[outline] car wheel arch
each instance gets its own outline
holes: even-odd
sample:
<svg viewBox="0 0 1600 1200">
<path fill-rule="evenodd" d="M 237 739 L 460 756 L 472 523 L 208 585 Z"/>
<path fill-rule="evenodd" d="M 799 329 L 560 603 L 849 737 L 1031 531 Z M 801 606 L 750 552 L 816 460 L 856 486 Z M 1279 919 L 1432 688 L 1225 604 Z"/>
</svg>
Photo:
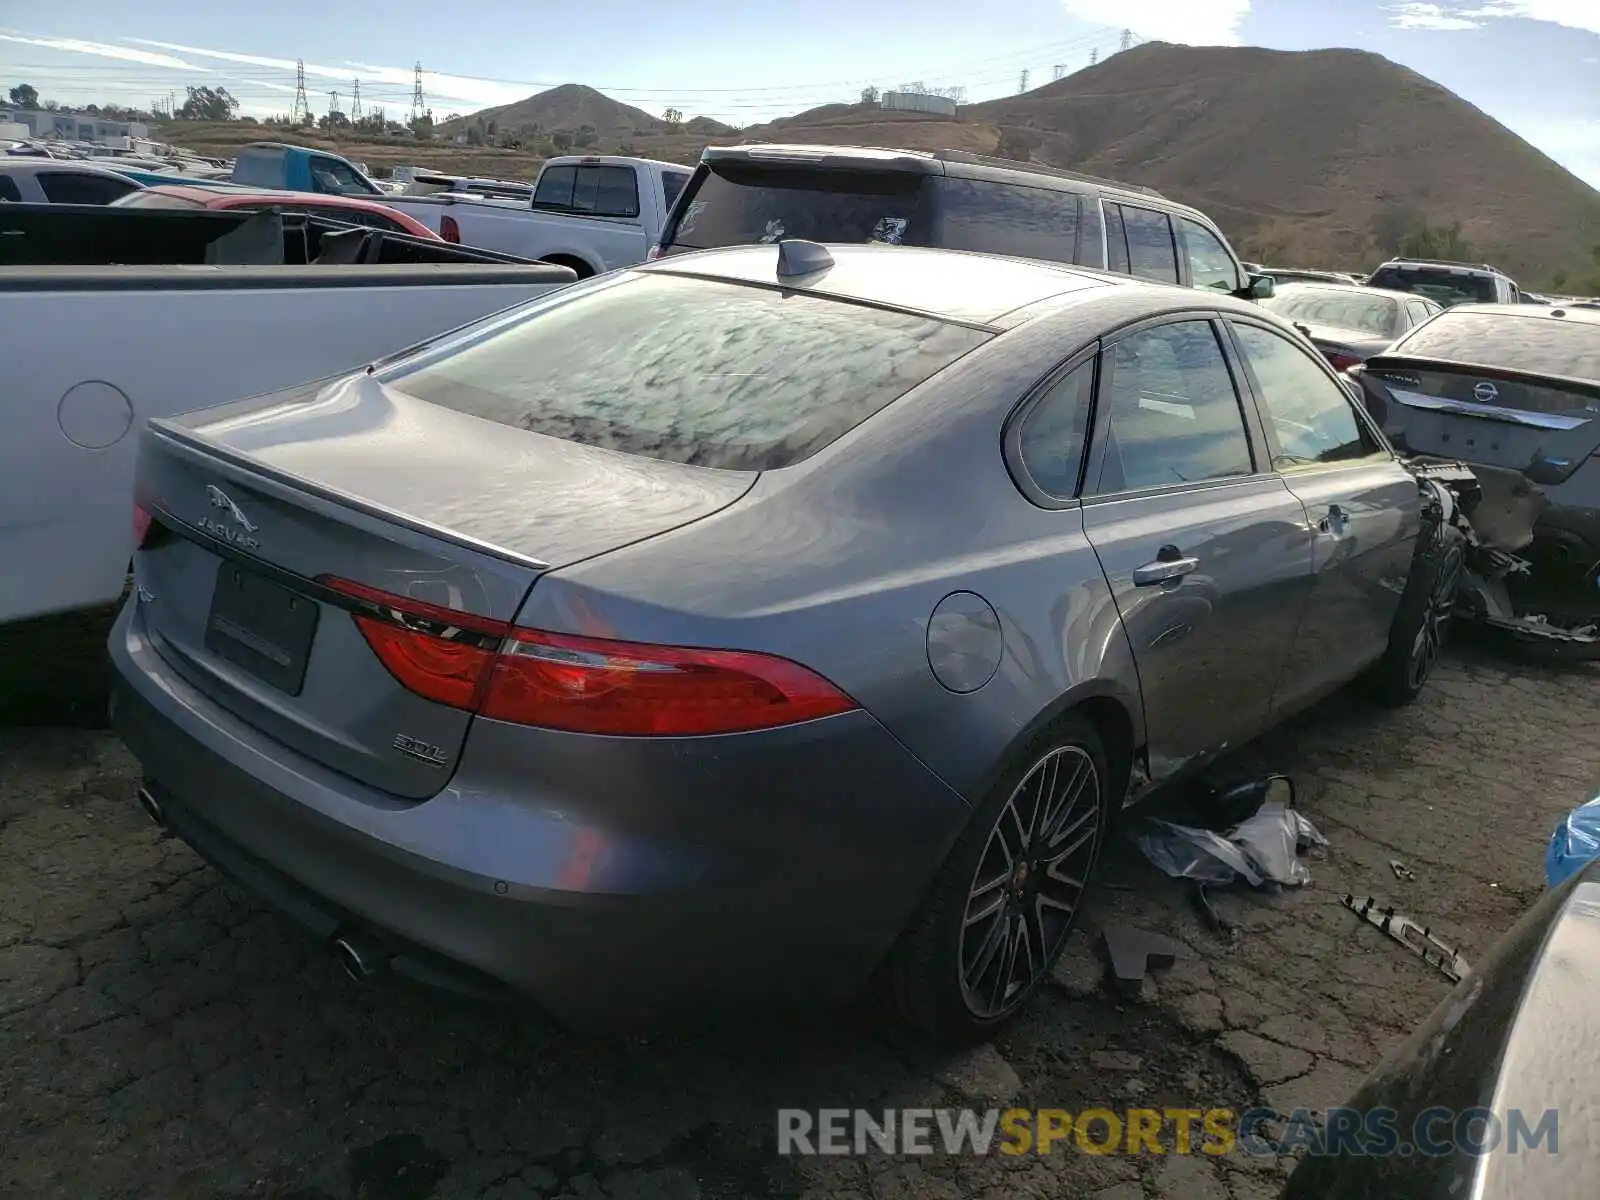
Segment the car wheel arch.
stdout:
<svg viewBox="0 0 1600 1200">
<path fill-rule="evenodd" d="M 1014 735 L 991 767 L 972 789 L 971 797 L 982 797 L 1028 747 L 1038 743 L 1052 727 L 1064 724 L 1076 717 L 1088 720 L 1100 736 L 1112 774 L 1111 788 L 1125 790 L 1131 780 L 1143 746 L 1144 734 L 1138 697 L 1126 695 L 1105 680 L 1085 681 L 1059 696 Z"/>
</svg>

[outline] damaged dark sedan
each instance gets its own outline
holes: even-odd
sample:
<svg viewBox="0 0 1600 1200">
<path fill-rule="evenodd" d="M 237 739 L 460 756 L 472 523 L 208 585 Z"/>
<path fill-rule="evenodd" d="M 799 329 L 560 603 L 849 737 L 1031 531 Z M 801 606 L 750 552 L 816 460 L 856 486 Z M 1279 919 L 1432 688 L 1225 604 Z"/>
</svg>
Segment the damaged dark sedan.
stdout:
<svg viewBox="0 0 1600 1200">
<path fill-rule="evenodd" d="M 1367 408 L 1399 450 L 1418 458 L 1466 462 L 1476 478 L 1468 535 L 1483 584 L 1465 593 L 1476 615 L 1572 658 L 1600 656 L 1600 341 L 1600 312 L 1564 307 L 1464 305 L 1447 310 L 1350 374 L 1359 381 Z"/>
</svg>

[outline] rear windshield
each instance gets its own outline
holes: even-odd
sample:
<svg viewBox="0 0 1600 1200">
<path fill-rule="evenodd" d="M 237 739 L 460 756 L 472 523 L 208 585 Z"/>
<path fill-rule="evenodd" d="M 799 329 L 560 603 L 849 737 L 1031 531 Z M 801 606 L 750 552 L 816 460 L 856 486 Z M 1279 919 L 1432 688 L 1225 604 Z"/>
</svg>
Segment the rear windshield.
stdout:
<svg viewBox="0 0 1600 1200">
<path fill-rule="evenodd" d="M 505 425 L 652 458 L 714 468 L 752 471 L 783 467 L 808 457 L 987 339 L 986 333 L 930 318 L 758 287 L 638 273 L 615 283 L 529 315 L 391 381 L 408 395 Z"/>
<path fill-rule="evenodd" d="M 1416 293 L 1447 307 L 1462 303 L 1494 303 L 1497 298 L 1495 280 L 1491 276 L 1453 272 L 1448 268 L 1404 267 L 1381 267 L 1370 277 L 1369 286 Z"/>
<path fill-rule="evenodd" d="M 671 237 L 671 246 L 685 250 L 773 242 L 785 238 L 841 243 L 923 241 L 912 228 L 920 229 L 921 185 L 926 176 L 899 172 L 835 171 L 728 163 L 703 172 Z"/>
<path fill-rule="evenodd" d="M 1263 306 L 1283 317 L 1311 324 L 1367 332 L 1380 337 L 1393 337 L 1399 305 L 1399 300 L 1355 293 L 1340 287 L 1317 288 L 1293 286 L 1262 302 Z"/>
<path fill-rule="evenodd" d="M 1417 329 L 1394 348 L 1394 353 L 1600 383 L 1600 323 L 1551 317 L 1543 314 L 1524 315 L 1514 310 L 1511 314 L 1446 312 Z"/>
</svg>

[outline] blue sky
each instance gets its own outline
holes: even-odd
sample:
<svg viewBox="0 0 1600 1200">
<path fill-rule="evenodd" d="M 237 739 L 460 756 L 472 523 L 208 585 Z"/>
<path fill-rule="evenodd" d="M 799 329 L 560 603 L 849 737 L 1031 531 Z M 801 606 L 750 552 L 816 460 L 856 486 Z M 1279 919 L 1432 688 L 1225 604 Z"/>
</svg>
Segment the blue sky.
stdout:
<svg viewBox="0 0 1600 1200">
<path fill-rule="evenodd" d="M 313 111 L 325 111 L 336 88 L 347 111 L 353 79 L 360 78 L 363 102 L 401 116 L 410 101 L 412 64 L 423 62 L 425 93 L 437 116 L 506 102 L 563 82 L 583 82 L 654 113 L 672 107 L 741 125 L 856 96 L 868 83 L 887 89 L 909 81 L 964 88 L 973 102 L 1016 91 L 1024 68 L 1033 86 L 1115 50 L 1124 27 L 1140 37 L 1193 44 L 1255 44 L 1286 50 L 1352 45 L 1384 54 L 1452 88 L 1600 188 L 1600 0 L 1015 0 L 1003 11 L 942 0 L 812 0 L 808 3 L 618 0 L 588 10 L 496 0 L 452 6 L 433 0 L 390 0 L 374 9 L 315 0 L 277 0 L 271 5 L 200 4 L 171 0 L 136 18 L 124 0 L 74 0 L 55 21 L 48 7 L 27 6 L 29 28 L 0 27 L 0 89 L 25 81 L 60 103 L 113 102 L 144 105 L 187 84 L 225 85 L 253 115 L 288 110 L 293 94 L 295 59 L 304 59 Z"/>
</svg>

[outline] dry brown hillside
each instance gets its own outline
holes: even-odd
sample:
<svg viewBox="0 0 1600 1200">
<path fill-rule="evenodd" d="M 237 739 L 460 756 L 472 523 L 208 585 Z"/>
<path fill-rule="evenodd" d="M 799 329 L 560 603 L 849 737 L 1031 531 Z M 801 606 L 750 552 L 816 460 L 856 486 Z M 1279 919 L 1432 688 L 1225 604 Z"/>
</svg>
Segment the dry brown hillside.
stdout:
<svg viewBox="0 0 1600 1200">
<path fill-rule="evenodd" d="M 1400 236 L 1419 225 L 1461 222 L 1465 236 L 1485 254 L 1513 272 L 1534 279 L 1588 260 L 1590 247 L 1600 240 L 1600 194 L 1478 109 L 1431 81 L 1376 54 L 1349 50 L 1282 52 L 1251 48 L 1198 48 L 1151 43 L 1115 56 L 1100 65 L 1023 95 L 971 106 L 962 115 L 1001 127 L 1022 127 L 1039 140 L 1036 158 L 1147 184 L 1206 209 L 1232 234 L 1261 253 L 1304 260 L 1345 261 L 1391 252 Z"/>
<path fill-rule="evenodd" d="M 620 102 L 588 86 L 572 83 L 552 88 L 511 104 L 484 109 L 452 122 L 441 124 L 442 133 L 451 134 L 466 126 L 467 122 L 494 123 L 509 132 L 525 128 L 573 130 L 589 125 L 603 135 L 630 135 L 635 131 L 654 131 L 666 128 L 662 120 L 646 111 Z"/>
</svg>

